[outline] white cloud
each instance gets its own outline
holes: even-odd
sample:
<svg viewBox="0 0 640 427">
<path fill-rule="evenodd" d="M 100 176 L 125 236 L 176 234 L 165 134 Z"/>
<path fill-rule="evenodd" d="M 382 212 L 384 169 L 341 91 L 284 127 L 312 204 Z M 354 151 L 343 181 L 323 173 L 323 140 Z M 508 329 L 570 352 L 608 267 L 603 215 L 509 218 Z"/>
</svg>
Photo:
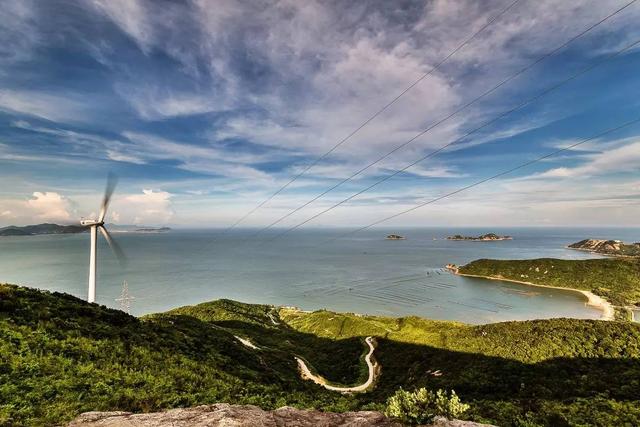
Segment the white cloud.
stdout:
<svg viewBox="0 0 640 427">
<path fill-rule="evenodd" d="M 75 210 L 72 202 L 66 197 L 57 192 L 47 191 L 35 191 L 29 199 L 0 199 L 0 219 L 8 225 L 10 221 L 16 221 L 20 224 L 31 224 L 39 222 L 52 222 L 67 223 L 75 221 Z"/>
<path fill-rule="evenodd" d="M 174 214 L 171 205 L 171 194 L 165 191 L 147 189 L 143 189 L 142 194 L 133 194 L 121 197 L 117 205 L 120 215 L 132 219 L 135 224 L 164 224 L 168 222 Z"/>
<path fill-rule="evenodd" d="M 604 175 L 615 173 L 636 172 L 640 172 L 640 141 L 636 141 L 601 152 L 590 154 L 585 154 L 580 157 L 582 164 L 575 167 L 563 167 L 551 169 L 542 173 L 531 176 L 530 179 L 537 178 L 555 178 L 578 177 L 588 177 Z M 611 147 L 618 144 L 609 142 L 602 148 Z M 592 149 L 596 149 L 597 145 L 591 145 Z"/>
<path fill-rule="evenodd" d="M 38 91 L 1 89 L 0 92 L 0 110 L 37 117 L 52 121 L 61 122 L 68 122 L 72 123 L 86 120 L 87 116 L 87 110 L 84 101 L 75 100 L 73 96 L 69 94 L 63 95 Z"/>
<path fill-rule="evenodd" d="M 40 43 L 40 35 L 38 31 L 34 26 L 35 17 L 34 8 L 32 2 L 28 0 L 13 2 L 4 2 L 0 10 L 0 64 L 20 62 L 30 59 L 36 46 Z M 0 75 L 4 74 L 4 70 L 0 67 Z"/>
<path fill-rule="evenodd" d="M 110 211 L 112 212 L 108 213 L 108 216 L 112 222 L 117 223 L 119 223 L 121 218 L 120 213 L 116 211 Z"/>
<path fill-rule="evenodd" d="M 103 13 L 117 25 L 139 45 L 142 50 L 146 52 L 152 43 L 154 28 L 152 24 L 147 18 L 148 14 L 152 11 L 146 9 L 145 2 L 137 0 L 94 0 L 90 3 L 97 9 Z"/>
<path fill-rule="evenodd" d="M 65 222 L 74 219 L 72 215 L 72 209 L 70 201 L 65 197 L 55 192 L 33 192 L 33 198 L 27 201 L 26 204 L 32 215 L 41 220 L 54 221 L 60 221 Z"/>
<path fill-rule="evenodd" d="M 212 112 L 222 110 L 226 106 L 222 103 L 217 103 L 218 100 L 215 94 L 208 95 L 199 93 L 178 92 L 164 88 L 164 89 L 153 88 L 143 85 L 121 85 L 116 85 L 116 91 L 131 104 L 140 117 L 146 120 L 159 120 L 167 118 L 192 115 Z"/>
</svg>

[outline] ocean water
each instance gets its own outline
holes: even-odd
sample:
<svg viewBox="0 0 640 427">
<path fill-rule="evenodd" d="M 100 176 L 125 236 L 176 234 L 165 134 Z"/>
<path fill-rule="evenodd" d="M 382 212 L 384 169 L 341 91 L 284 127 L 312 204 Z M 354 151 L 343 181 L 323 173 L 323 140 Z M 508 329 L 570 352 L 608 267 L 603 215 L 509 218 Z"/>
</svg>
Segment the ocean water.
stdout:
<svg viewBox="0 0 640 427">
<path fill-rule="evenodd" d="M 178 230 L 157 234 L 113 233 L 128 256 L 129 262 L 125 269 L 119 266 L 103 239 L 99 238 L 97 302 L 119 309 L 118 296 L 126 279 L 132 297 L 131 314 L 140 315 L 221 298 L 228 298 L 246 302 L 296 306 L 305 310 L 326 309 L 390 316 L 412 315 L 473 323 L 485 323 L 512 320 L 559 317 L 598 318 L 601 311 L 585 305 L 585 298 L 578 293 L 502 282 L 453 276 L 442 268 L 448 263 L 463 264 L 479 258 L 520 259 L 542 257 L 580 259 L 596 257 L 592 254 L 566 249 L 566 245 L 585 238 L 613 238 L 628 241 L 640 241 L 640 229 L 520 228 L 498 229 L 446 229 L 442 228 L 392 229 L 379 228 L 332 241 L 327 240 L 346 231 L 338 229 L 301 230 L 271 241 L 249 237 L 252 230 L 235 230 L 221 236 L 217 230 Z M 87 290 L 89 234 L 0 237 L 0 281 L 69 293 L 85 299 Z M 515 240 L 495 242 L 464 242 L 443 240 L 451 234 L 477 235 L 487 232 L 512 235 Z M 403 234 L 408 240 L 388 241 L 383 238 L 390 233 Z"/>
</svg>

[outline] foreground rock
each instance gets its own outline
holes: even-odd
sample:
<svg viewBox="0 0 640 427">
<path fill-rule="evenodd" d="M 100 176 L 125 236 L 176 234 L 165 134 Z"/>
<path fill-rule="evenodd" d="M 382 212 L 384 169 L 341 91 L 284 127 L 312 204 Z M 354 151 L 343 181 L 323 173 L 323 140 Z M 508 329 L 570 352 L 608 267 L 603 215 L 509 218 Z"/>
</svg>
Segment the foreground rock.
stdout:
<svg viewBox="0 0 640 427">
<path fill-rule="evenodd" d="M 619 240 L 587 239 L 568 245 L 568 248 L 592 252 L 602 254 L 620 256 L 640 256 L 640 243 L 627 244 Z"/>
<path fill-rule="evenodd" d="M 184 409 L 176 409 L 163 412 L 140 414 L 133 414 L 126 412 L 90 412 L 82 414 L 69 424 L 69 427 L 87 427 L 91 426 L 110 427 L 122 426 L 133 427 L 199 427 L 210 426 L 233 427 L 237 426 L 250 427 L 282 427 L 286 426 L 307 427 L 331 427 L 335 426 L 356 427 L 364 426 L 383 427 L 401 427 L 402 425 L 385 417 L 380 412 L 366 411 L 339 413 L 329 413 L 311 410 L 301 410 L 289 407 L 285 407 L 272 411 L 265 411 L 255 406 L 245 405 L 213 404 Z M 486 425 L 456 420 L 450 421 L 442 419 L 435 422 L 432 426 L 445 427 L 481 427 Z"/>
</svg>

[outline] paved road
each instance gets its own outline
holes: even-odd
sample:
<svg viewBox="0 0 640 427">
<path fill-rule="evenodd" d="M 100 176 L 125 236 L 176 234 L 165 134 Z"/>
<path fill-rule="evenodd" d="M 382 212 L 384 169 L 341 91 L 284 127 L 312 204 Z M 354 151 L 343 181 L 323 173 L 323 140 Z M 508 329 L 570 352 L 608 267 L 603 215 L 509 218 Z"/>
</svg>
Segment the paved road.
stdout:
<svg viewBox="0 0 640 427">
<path fill-rule="evenodd" d="M 375 366 L 371 359 L 373 353 L 375 348 L 373 344 L 373 338 L 368 336 L 365 340 L 369 347 L 369 351 L 365 358 L 365 362 L 367 363 L 369 374 L 367 381 L 361 385 L 350 387 L 341 387 L 329 385 L 323 377 L 312 374 L 304 361 L 297 357 L 295 357 L 301 371 L 302 379 L 309 379 L 329 390 L 345 393 L 358 392 L 364 392 L 373 384 L 376 375 Z"/>
</svg>

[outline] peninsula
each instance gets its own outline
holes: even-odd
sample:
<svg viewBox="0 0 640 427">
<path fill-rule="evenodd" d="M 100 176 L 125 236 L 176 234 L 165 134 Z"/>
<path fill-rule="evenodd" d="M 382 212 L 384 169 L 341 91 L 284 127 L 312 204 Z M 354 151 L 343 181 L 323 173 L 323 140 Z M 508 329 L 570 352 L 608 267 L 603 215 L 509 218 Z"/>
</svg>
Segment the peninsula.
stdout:
<svg viewBox="0 0 640 427">
<path fill-rule="evenodd" d="M 618 240 L 585 239 L 567 246 L 568 248 L 606 255 L 617 256 L 640 256 L 640 242 L 636 243 L 628 244 Z"/>
<path fill-rule="evenodd" d="M 63 234 L 80 233 L 88 231 L 88 228 L 78 225 L 61 225 L 49 223 L 45 223 L 41 224 L 24 226 L 9 226 L 0 228 L 0 236 L 26 236 L 50 234 Z"/>
<path fill-rule="evenodd" d="M 578 260 L 567 260 L 548 258 L 516 260 L 481 259 L 459 267 L 452 264 L 447 265 L 448 269 L 459 275 L 528 284 L 529 285 L 568 289 L 580 292 L 586 296 L 590 305 L 597 306 L 603 310 L 603 319 L 630 320 L 634 309 L 640 308 L 640 260 L 631 258 L 613 258 Z"/>
<path fill-rule="evenodd" d="M 42 224 L 22 226 L 9 226 L 0 228 L 0 236 L 28 236 L 41 235 L 64 234 L 71 234 L 88 232 L 88 228 L 80 225 L 62 225 L 50 223 L 42 223 Z M 115 225 L 111 224 L 113 228 L 112 232 L 158 233 L 163 233 L 172 230 L 168 227 L 153 227 L 138 225 Z"/>
<path fill-rule="evenodd" d="M 489 233 L 475 237 L 469 236 L 456 235 L 447 237 L 447 240 L 462 241 L 497 241 L 510 240 L 514 239 L 510 236 L 500 236 L 494 233 Z"/>
</svg>

